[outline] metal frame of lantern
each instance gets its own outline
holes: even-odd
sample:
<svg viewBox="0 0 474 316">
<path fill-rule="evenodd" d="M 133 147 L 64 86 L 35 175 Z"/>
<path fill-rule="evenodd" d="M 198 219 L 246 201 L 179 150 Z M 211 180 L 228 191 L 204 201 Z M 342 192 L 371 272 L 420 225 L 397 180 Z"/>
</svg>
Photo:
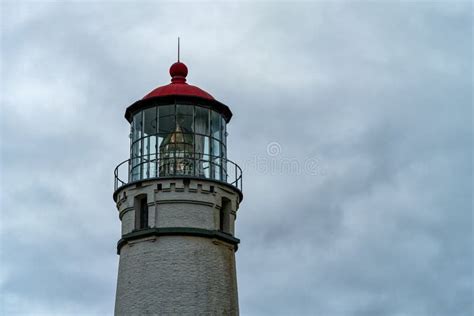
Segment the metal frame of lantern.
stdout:
<svg viewBox="0 0 474 316">
<path fill-rule="evenodd" d="M 197 132 L 159 132 L 142 136 L 134 140 L 131 133 L 130 153 L 131 157 L 118 165 L 114 171 L 114 197 L 118 190 L 126 186 L 146 180 L 174 178 L 186 178 L 205 179 L 232 186 L 237 189 L 242 199 L 242 170 L 237 164 L 227 158 L 226 138 L 228 134 L 226 130 L 220 135 L 220 139 L 212 136 L 211 126 L 213 122 L 209 121 L 209 134 L 204 134 Z M 144 120 L 145 111 L 154 107 L 158 109 L 163 106 L 174 106 L 173 119 L 176 123 L 178 118 L 177 105 L 193 106 L 193 121 L 196 117 L 194 108 L 199 107 L 209 110 L 209 116 L 213 111 L 219 114 L 226 124 L 230 121 L 232 114 L 229 108 L 224 104 L 216 100 L 210 100 L 193 96 L 177 95 L 175 96 L 165 96 L 139 100 L 127 108 L 125 116 L 132 126 L 134 115 L 140 112 L 142 113 L 141 119 Z M 178 136 L 192 135 L 193 143 L 175 142 L 166 151 L 165 155 L 156 140 L 160 137 L 167 137 L 174 133 Z M 209 143 L 210 148 L 208 153 L 196 150 L 196 137 L 200 137 Z M 154 152 L 144 154 L 145 139 L 155 139 Z M 219 155 L 213 155 L 215 145 L 219 145 Z M 134 156 L 135 146 L 140 147 L 140 154 Z M 180 150 L 182 146 L 187 146 L 189 150 Z M 160 117 L 156 112 L 155 117 L 159 121 Z M 195 128 L 195 120 L 192 124 Z"/>
</svg>

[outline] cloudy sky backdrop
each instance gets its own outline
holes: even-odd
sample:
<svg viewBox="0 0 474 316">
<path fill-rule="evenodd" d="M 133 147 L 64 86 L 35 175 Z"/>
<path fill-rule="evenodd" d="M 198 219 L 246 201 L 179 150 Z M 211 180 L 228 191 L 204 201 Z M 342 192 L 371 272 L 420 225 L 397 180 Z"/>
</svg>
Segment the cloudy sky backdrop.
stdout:
<svg viewBox="0 0 474 316">
<path fill-rule="evenodd" d="M 182 59 L 189 67 L 188 82 L 199 86 L 230 106 L 235 115 L 229 127 L 229 157 L 244 167 L 244 200 L 238 213 L 237 234 L 242 242 L 237 255 L 239 295 L 241 315 L 404 316 L 468 316 L 473 312 L 472 127 L 472 3 L 459 1 L 239 2 L 70 1 L 1 1 L 1 288 L 0 315 L 111 315 L 113 310 L 118 261 L 115 244 L 120 237 L 120 222 L 112 199 L 114 166 L 129 156 L 129 127 L 123 116 L 125 108 L 157 86 L 169 83 L 168 67 L 176 60 L 176 36 L 182 36 Z M 286 169 L 287 160 L 299 167 Z"/>
</svg>

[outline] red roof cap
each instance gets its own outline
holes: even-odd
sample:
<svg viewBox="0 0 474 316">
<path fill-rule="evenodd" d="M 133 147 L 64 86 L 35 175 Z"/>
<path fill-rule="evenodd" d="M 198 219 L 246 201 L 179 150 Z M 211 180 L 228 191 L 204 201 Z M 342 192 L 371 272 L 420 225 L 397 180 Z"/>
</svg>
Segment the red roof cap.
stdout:
<svg viewBox="0 0 474 316">
<path fill-rule="evenodd" d="M 195 86 L 186 83 L 186 77 L 188 73 L 188 70 L 185 64 L 181 62 L 175 62 L 170 68 L 169 72 L 172 78 L 170 84 L 156 88 L 145 96 L 143 99 L 147 99 L 157 97 L 167 96 L 174 95 L 178 95 L 195 96 L 211 100 L 215 100 L 210 94 L 203 90 Z"/>
</svg>

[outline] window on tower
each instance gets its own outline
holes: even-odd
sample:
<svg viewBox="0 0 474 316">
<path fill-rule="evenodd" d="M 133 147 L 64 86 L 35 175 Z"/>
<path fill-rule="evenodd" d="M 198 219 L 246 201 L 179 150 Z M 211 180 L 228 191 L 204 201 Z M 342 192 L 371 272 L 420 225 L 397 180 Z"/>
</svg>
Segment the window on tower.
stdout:
<svg viewBox="0 0 474 316">
<path fill-rule="evenodd" d="M 230 234 L 230 221 L 231 205 L 231 201 L 227 198 L 223 197 L 221 201 L 220 215 L 219 218 L 219 229 L 220 231 L 225 233 Z"/>
<path fill-rule="evenodd" d="M 148 224 L 148 207 L 147 196 L 145 195 L 140 195 L 135 198 L 134 204 L 135 216 L 135 228 L 136 230 L 145 229 L 149 227 Z"/>
</svg>

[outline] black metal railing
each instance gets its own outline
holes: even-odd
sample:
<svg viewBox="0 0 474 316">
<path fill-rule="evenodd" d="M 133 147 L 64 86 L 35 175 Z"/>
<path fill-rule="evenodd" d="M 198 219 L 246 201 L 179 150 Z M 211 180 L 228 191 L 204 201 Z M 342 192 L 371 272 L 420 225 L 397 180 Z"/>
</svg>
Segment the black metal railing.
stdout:
<svg viewBox="0 0 474 316">
<path fill-rule="evenodd" d="M 127 184 L 148 179 L 152 179 L 176 177 L 191 177 L 215 180 L 229 184 L 242 191 L 242 170 L 237 164 L 221 156 L 216 156 L 195 152 L 179 151 L 175 151 L 170 154 L 149 154 L 131 158 L 124 161 L 117 166 L 114 171 L 114 189 L 117 190 L 121 187 Z"/>
</svg>

